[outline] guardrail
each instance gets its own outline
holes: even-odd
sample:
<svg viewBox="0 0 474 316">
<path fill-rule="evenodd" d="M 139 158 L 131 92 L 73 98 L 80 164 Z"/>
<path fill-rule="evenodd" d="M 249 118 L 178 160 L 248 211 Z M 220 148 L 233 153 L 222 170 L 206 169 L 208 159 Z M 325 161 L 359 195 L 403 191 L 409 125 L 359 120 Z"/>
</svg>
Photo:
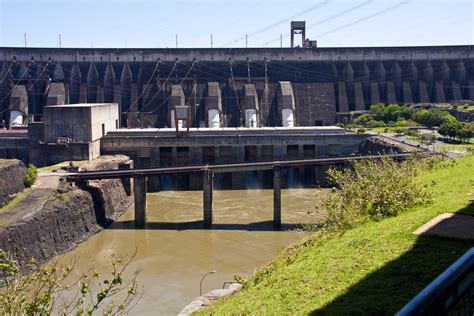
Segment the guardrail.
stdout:
<svg viewBox="0 0 474 316">
<path fill-rule="evenodd" d="M 474 315 L 474 247 L 468 251 L 433 281 L 396 314 L 400 316 L 411 315 L 464 315 L 469 316 Z"/>
</svg>

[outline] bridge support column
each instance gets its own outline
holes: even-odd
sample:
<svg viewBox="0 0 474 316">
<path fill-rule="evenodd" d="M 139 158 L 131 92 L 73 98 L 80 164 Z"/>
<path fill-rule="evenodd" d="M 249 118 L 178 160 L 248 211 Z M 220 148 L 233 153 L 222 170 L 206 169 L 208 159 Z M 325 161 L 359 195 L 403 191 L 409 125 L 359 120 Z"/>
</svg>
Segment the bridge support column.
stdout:
<svg viewBox="0 0 474 316">
<path fill-rule="evenodd" d="M 214 174 L 208 170 L 205 170 L 203 174 L 203 210 L 204 212 L 203 217 L 204 223 L 204 227 L 211 227 L 213 219 L 212 207 L 213 199 L 213 180 Z"/>
<path fill-rule="evenodd" d="M 273 219 L 274 228 L 277 229 L 281 228 L 281 169 L 279 165 L 275 165 L 273 169 L 273 193 L 274 198 L 273 204 L 274 210 L 273 208 L 274 221 Z"/>
<path fill-rule="evenodd" d="M 147 199 L 146 201 L 147 185 L 147 176 L 136 176 L 133 181 L 134 185 L 134 195 L 135 225 L 143 227 L 147 223 L 146 209 Z"/>
</svg>

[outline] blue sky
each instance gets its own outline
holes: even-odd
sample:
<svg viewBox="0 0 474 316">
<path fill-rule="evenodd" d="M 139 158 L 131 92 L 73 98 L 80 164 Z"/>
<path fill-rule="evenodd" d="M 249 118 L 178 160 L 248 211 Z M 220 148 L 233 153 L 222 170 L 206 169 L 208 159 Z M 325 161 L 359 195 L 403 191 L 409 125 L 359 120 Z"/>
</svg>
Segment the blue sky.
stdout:
<svg viewBox="0 0 474 316">
<path fill-rule="evenodd" d="M 280 34 L 283 34 L 283 46 L 289 46 L 289 25 L 291 20 L 307 20 L 307 37 L 318 40 L 318 45 L 326 47 L 363 46 L 451 45 L 474 43 L 474 0 L 321 0 L 314 1 L 300 0 L 249 1 L 205 0 L 196 1 L 186 0 L 163 1 L 141 0 L 0 0 L 0 46 L 24 46 L 24 33 L 27 33 L 27 46 L 32 47 L 58 47 L 58 33 L 61 33 L 63 47 L 175 47 L 175 37 L 178 33 L 178 47 L 210 47 L 210 38 L 213 33 L 214 47 L 245 47 L 245 34 L 249 34 L 248 47 L 261 46 L 280 47 Z"/>
</svg>

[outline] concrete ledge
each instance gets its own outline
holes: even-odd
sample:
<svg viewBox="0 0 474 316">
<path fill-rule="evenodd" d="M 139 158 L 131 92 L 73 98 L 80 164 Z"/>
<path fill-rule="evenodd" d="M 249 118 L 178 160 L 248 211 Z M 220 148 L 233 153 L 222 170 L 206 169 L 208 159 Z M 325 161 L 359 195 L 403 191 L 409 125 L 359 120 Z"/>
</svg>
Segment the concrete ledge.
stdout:
<svg viewBox="0 0 474 316">
<path fill-rule="evenodd" d="M 438 235 L 446 237 L 466 239 L 474 240 L 474 216 L 459 214 L 448 213 L 444 213 L 439 215 L 417 229 L 414 233 L 418 235 L 425 234 L 429 234 Z"/>
</svg>

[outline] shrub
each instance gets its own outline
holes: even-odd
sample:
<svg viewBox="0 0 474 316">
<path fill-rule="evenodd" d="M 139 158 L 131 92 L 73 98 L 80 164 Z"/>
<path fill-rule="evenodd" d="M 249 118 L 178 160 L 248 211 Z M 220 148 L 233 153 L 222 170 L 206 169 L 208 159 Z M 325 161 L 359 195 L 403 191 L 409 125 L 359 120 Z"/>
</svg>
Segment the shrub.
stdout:
<svg viewBox="0 0 474 316">
<path fill-rule="evenodd" d="M 416 112 L 413 116 L 413 120 L 422 125 L 426 126 L 430 128 L 436 126 L 441 126 L 443 123 L 457 121 L 449 112 L 436 109 L 423 109 Z"/>
<path fill-rule="evenodd" d="M 412 136 L 418 136 L 419 132 L 420 134 L 419 130 L 415 129 L 407 129 L 405 133 L 407 134 L 405 135 Z"/>
<path fill-rule="evenodd" d="M 399 119 L 392 125 L 395 127 L 406 127 L 408 124 L 406 120 L 404 119 Z"/>
<path fill-rule="evenodd" d="M 430 143 L 435 141 L 436 140 L 436 136 L 434 134 L 430 133 L 425 133 L 421 135 L 421 140 L 426 142 L 430 142 Z"/>
<path fill-rule="evenodd" d="M 358 134 L 364 134 L 366 131 L 366 129 L 362 128 L 358 128 L 357 131 Z"/>
<path fill-rule="evenodd" d="M 128 260 L 123 261 L 119 258 L 112 256 L 110 273 L 103 276 L 97 271 L 90 270 L 82 274 L 74 275 L 74 265 L 59 266 L 58 259 L 51 264 L 38 268 L 34 259 L 24 263 L 28 269 L 35 269 L 30 273 L 24 275 L 20 273 L 20 263 L 12 258 L 10 254 L 0 249 L 0 281 L 3 287 L 0 293 L 0 309 L 4 315 L 49 315 L 53 314 L 64 315 L 119 314 L 125 314 L 139 302 L 143 291 L 139 291 L 137 278 L 139 271 L 135 272 L 131 280 L 125 280 L 124 273 L 136 253 Z M 118 302 L 113 300 L 118 297 Z"/>
<path fill-rule="evenodd" d="M 35 182 L 37 180 L 38 174 L 37 168 L 32 164 L 29 164 L 26 175 L 25 176 L 23 180 L 26 187 L 31 187 Z"/>
<path fill-rule="evenodd" d="M 406 128 L 398 127 L 394 129 L 394 133 L 398 135 L 402 135 L 407 133 L 408 129 Z"/>
<path fill-rule="evenodd" d="M 354 123 L 358 125 L 361 125 L 366 126 L 369 122 L 373 121 L 373 115 L 369 114 L 363 114 L 354 119 Z"/>
<path fill-rule="evenodd" d="M 329 180 L 340 190 L 335 189 L 322 203 L 327 212 L 327 220 L 325 225 L 329 228 L 334 229 L 349 228 L 370 220 L 377 221 L 390 216 L 395 216 L 411 206 L 423 203 L 429 200 L 429 194 L 425 188 L 416 185 L 413 179 L 418 169 L 419 161 L 413 158 L 400 164 L 389 157 L 376 160 L 353 161 L 352 169 L 339 170 L 332 168 L 328 171 Z"/>
<path fill-rule="evenodd" d="M 379 121 L 373 120 L 369 122 L 368 121 L 367 127 L 370 128 L 382 127 L 386 127 L 386 125 L 383 121 Z"/>
</svg>

